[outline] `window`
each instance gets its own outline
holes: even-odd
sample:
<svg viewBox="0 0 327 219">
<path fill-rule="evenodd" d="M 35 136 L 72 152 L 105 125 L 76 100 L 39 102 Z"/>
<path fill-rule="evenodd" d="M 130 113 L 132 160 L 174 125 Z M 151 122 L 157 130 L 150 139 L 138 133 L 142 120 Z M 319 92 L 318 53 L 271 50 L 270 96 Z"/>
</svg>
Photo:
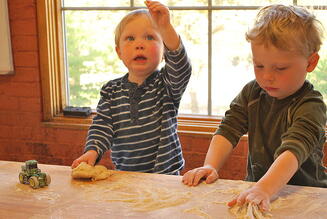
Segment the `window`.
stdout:
<svg viewBox="0 0 327 219">
<path fill-rule="evenodd" d="M 251 57 L 249 45 L 246 41 L 244 35 L 248 27 L 253 21 L 259 7 L 268 4 L 277 3 L 303 5 L 310 5 L 317 9 L 315 13 L 319 20 L 327 27 L 327 17 L 323 16 L 327 9 L 326 0 L 290 0 L 286 1 L 270 0 L 263 1 L 255 0 L 240 1 L 230 0 L 161 0 L 172 10 L 172 22 L 183 40 L 193 64 L 193 75 L 181 102 L 180 114 L 189 115 L 181 118 L 191 118 L 191 127 L 197 127 L 201 124 L 210 127 L 215 127 L 219 117 L 224 113 L 232 99 L 249 80 L 253 79 Z M 52 91 L 45 97 L 45 120 L 56 119 L 55 115 L 61 114 L 62 107 L 67 105 L 88 106 L 95 107 L 99 98 L 99 92 L 102 84 L 109 80 L 124 75 L 127 71 L 115 53 L 114 42 L 114 29 L 121 18 L 130 10 L 144 7 L 143 0 L 117 0 L 113 1 L 101 0 L 59 0 L 53 1 L 47 0 L 38 4 L 38 18 L 45 18 L 45 22 L 39 21 L 41 57 L 41 72 L 49 72 L 42 77 L 44 94 L 48 90 Z M 323 94 L 327 101 L 327 86 L 325 73 L 327 69 L 327 41 L 320 50 L 321 61 L 315 72 L 307 76 Z M 185 121 L 190 121 L 181 119 L 181 125 Z"/>
</svg>

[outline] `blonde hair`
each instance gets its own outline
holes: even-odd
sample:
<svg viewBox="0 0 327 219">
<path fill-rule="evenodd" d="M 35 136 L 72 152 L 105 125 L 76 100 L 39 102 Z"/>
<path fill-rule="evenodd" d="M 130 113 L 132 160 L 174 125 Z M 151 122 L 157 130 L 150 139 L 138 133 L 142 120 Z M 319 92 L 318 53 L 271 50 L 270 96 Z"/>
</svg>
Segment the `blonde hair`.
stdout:
<svg viewBox="0 0 327 219">
<path fill-rule="evenodd" d="M 149 9 L 138 9 L 130 12 L 126 15 L 123 18 L 119 23 L 116 28 L 115 31 L 115 45 L 118 46 L 119 46 L 119 42 L 121 34 L 123 31 L 126 25 L 131 21 L 137 17 L 142 16 L 140 15 L 145 15 L 149 17 L 150 20 L 151 18 L 151 16 L 148 10 Z"/>
<path fill-rule="evenodd" d="M 308 58 L 313 52 L 318 52 L 322 43 L 323 32 L 321 23 L 317 20 L 315 16 L 306 9 L 298 6 L 286 6 L 277 4 L 264 7 L 260 10 L 256 18 L 254 25 L 246 34 L 247 41 L 262 44 L 266 46 L 272 45 L 279 49 L 290 51 L 298 52 Z"/>
</svg>

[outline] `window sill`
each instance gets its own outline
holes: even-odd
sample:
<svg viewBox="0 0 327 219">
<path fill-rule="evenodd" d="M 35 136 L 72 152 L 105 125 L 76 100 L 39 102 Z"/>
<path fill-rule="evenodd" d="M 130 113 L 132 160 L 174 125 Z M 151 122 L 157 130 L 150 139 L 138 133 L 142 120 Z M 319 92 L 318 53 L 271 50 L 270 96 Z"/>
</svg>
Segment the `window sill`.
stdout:
<svg viewBox="0 0 327 219">
<path fill-rule="evenodd" d="M 182 115 L 178 117 L 178 133 L 184 135 L 196 136 L 203 137 L 207 137 L 211 138 L 221 121 L 221 117 L 217 117 L 189 115 Z M 58 128 L 74 129 L 87 130 L 92 122 L 93 114 L 86 118 L 67 117 L 60 114 L 52 118 L 50 121 L 41 122 L 45 127 Z M 246 135 L 241 138 L 247 138 Z M 326 135 L 327 133 L 327 126 L 326 128 Z"/>
<path fill-rule="evenodd" d="M 178 117 L 178 132 L 184 135 L 201 136 L 206 136 L 211 137 L 216 130 L 222 118 L 217 117 L 186 115 L 182 115 Z M 43 122 L 42 124 L 47 127 L 57 128 L 78 129 L 84 130 L 89 128 L 89 127 L 92 122 L 93 114 L 88 117 L 84 118 L 67 117 L 62 114 L 57 114 L 59 115 L 53 117 L 51 120 Z"/>
</svg>

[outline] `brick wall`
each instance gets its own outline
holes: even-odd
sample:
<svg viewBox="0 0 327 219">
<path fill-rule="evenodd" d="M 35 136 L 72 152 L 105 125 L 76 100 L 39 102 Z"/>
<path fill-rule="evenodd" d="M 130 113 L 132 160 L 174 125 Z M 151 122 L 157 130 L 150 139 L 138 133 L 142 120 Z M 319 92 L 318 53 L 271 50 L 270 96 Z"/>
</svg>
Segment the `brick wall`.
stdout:
<svg viewBox="0 0 327 219">
<path fill-rule="evenodd" d="M 74 159 L 78 157 L 82 152 L 87 130 L 51 128 L 42 125 L 42 97 L 40 81 L 41 75 L 38 59 L 39 59 L 36 8 L 36 0 L 8 0 L 12 44 L 15 70 L 15 75 L 0 75 L 0 160 L 23 161 L 30 159 L 35 159 L 42 163 L 64 165 L 70 165 Z M 186 163 L 185 171 L 202 165 L 210 142 L 210 137 L 186 134 L 180 136 L 183 147 Z M 241 179 L 245 176 L 246 154 L 246 141 L 239 142 L 239 147 L 234 151 L 231 157 L 224 166 L 220 174 L 222 178 L 235 179 Z M 111 165 L 107 155 L 102 163 L 110 167 Z"/>
</svg>

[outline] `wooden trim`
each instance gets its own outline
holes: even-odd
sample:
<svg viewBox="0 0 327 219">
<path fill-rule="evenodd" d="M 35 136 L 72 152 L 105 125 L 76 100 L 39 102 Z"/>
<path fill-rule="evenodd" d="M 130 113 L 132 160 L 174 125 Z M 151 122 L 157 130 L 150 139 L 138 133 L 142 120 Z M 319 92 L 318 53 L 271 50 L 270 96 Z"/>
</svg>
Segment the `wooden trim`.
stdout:
<svg viewBox="0 0 327 219">
<path fill-rule="evenodd" d="M 53 0 L 44 0 L 40 1 L 36 1 L 37 5 L 37 16 L 39 36 L 39 54 L 41 82 L 43 103 L 43 121 L 51 121 L 55 115 L 61 112 L 65 101 L 64 96 L 64 82 L 63 84 L 64 77 L 62 76 L 64 71 L 63 60 L 63 50 L 61 26 L 61 13 L 58 6 L 61 1 Z"/>
<path fill-rule="evenodd" d="M 7 0 L 4 0 L 0 1 L 0 43 L 1 47 L 0 60 L 0 75 L 9 75 L 14 74 L 13 56 L 11 44 L 11 40 L 8 13 L 8 5 Z"/>
<path fill-rule="evenodd" d="M 187 116 L 183 115 L 183 116 L 178 117 L 178 132 L 184 135 L 201 136 L 206 136 L 210 137 L 213 135 L 221 121 L 218 117 L 200 116 Z M 47 127 L 63 128 L 74 129 L 88 129 L 90 125 L 95 114 L 93 114 L 86 118 L 82 118 L 66 117 L 61 113 L 54 116 L 52 116 L 50 120 L 43 122 L 43 125 Z"/>
</svg>

